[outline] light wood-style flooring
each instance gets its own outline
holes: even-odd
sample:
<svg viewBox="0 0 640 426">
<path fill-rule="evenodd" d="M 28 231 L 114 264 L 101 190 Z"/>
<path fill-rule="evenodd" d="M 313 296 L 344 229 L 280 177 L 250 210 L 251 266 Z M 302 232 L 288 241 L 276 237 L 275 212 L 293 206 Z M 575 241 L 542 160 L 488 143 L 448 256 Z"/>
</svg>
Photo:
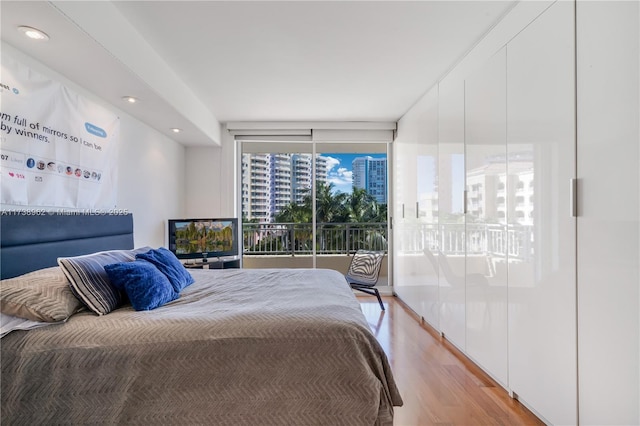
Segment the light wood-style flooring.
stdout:
<svg viewBox="0 0 640 426">
<path fill-rule="evenodd" d="M 427 325 L 420 324 L 418 316 L 396 297 L 382 297 L 387 311 L 382 312 L 375 297 L 358 296 L 362 309 L 374 333 L 388 356 L 399 389 L 403 398 L 404 406 L 395 408 L 394 426 L 461 425 L 540 425 L 544 424 L 524 406 L 510 397 L 504 389 L 497 384 L 459 351 Z"/>
</svg>

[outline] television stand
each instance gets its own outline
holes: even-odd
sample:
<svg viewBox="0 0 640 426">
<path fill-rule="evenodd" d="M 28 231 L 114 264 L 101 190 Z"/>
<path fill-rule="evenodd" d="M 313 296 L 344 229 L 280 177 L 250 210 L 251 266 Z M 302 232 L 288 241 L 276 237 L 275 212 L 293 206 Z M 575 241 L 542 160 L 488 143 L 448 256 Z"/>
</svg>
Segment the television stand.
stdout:
<svg viewBox="0 0 640 426">
<path fill-rule="evenodd" d="M 197 261 L 194 263 L 185 263 L 184 266 L 190 269 L 219 269 L 240 268 L 240 258 L 209 258 L 204 261 Z"/>
</svg>

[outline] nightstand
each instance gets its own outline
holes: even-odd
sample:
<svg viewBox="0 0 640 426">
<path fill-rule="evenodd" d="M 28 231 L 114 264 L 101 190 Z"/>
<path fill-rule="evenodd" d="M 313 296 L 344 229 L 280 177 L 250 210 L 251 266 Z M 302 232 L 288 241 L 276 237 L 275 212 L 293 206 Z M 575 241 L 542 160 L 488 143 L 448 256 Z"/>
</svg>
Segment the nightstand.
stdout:
<svg viewBox="0 0 640 426">
<path fill-rule="evenodd" d="M 206 262 L 199 261 L 194 263 L 185 263 L 184 266 L 189 269 L 219 269 L 240 268 L 240 259 L 236 258 L 230 259 L 210 259 Z"/>
</svg>

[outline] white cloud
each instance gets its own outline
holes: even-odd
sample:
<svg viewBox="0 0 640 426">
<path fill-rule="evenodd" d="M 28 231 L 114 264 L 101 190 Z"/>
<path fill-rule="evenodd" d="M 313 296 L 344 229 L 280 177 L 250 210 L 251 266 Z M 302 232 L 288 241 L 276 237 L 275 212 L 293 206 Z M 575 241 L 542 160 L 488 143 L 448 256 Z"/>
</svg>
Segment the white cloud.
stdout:
<svg viewBox="0 0 640 426">
<path fill-rule="evenodd" d="M 340 165 L 340 160 L 336 158 L 328 156 L 326 157 L 327 161 L 327 169 L 330 173 L 331 172 L 333 168 L 339 165 Z"/>
<path fill-rule="evenodd" d="M 346 179 L 347 179 L 351 180 L 353 172 L 352 171 L 342 167 L 337 170 L 338 174 Z"/>
<path fill-rule="evenodd" d="M 336 171 L 332 170 L 328 172 L 328 182 L 333 183 L 336 191 L 348 193 L 352 193 L 352 171 L 347 169 L 343 167 L 339 167 Z"/>
</svg>

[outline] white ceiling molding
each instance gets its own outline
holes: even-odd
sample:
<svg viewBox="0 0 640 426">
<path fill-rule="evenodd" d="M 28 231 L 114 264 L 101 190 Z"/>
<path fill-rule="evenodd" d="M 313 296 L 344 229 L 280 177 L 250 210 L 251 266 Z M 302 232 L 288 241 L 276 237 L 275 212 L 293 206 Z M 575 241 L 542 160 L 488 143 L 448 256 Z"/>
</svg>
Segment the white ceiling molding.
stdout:
<svg viewBox="0 0 640 426">
<path fill-rule="evenodd" d="M 362 141 L 358 142 L 314 142 L 303 139 L 272 139 L 266 138 L 257 140 L 253 140 L 248 137 L 241 137 L 235 139 L 243 144 L 241 146 L 242 153 L 264 154 L 267 153 L 312 153 L 315 144 L 315 152 L 321 154 L 341 153 L 360 154 L 387 154 L 387 148 L 388 144 L 383 142 L 366 142 Z"/>
<path fill-rule="evenodd" d="M 309 129 L 318 130 L 396 130 L 397 126 L 397 122 L 359 121 L 331 122 L 308 122 L 304 121 L 296 122 L 284 122 L 274 121 L 272 122 L 229 122 L 225 125 L 230 132 L 234 132 L 252 130 L 266 130 L 277 131 Z"/>
<path fill-rule="evenodd" d="M 167 64 L 145 40 L 111 2 L 52 2 L 51 4 L 138 77 L 157 94 L 174 108 L 177 114 L 185 118 L 210 140 L 211 145 L 221 145 L 221 125 L 217 119 L 184 82 Z"/>
<path fill-rule="evenodd" d="M 289 136 L 293 137 L 300 136 L 304 136 L 310 139 L 311 137 L 311 129 L 299 129 L 295 130 L 238 130 L 230 131 L 230 134 L 237 136 Z"/>
<path fill-rule="evenodd" d="M 257 135 L 237 135 L 233 138 L 237 141 L 258 142 L 300 142 L 311 141 L 311 135 Z"/>
</svg>

